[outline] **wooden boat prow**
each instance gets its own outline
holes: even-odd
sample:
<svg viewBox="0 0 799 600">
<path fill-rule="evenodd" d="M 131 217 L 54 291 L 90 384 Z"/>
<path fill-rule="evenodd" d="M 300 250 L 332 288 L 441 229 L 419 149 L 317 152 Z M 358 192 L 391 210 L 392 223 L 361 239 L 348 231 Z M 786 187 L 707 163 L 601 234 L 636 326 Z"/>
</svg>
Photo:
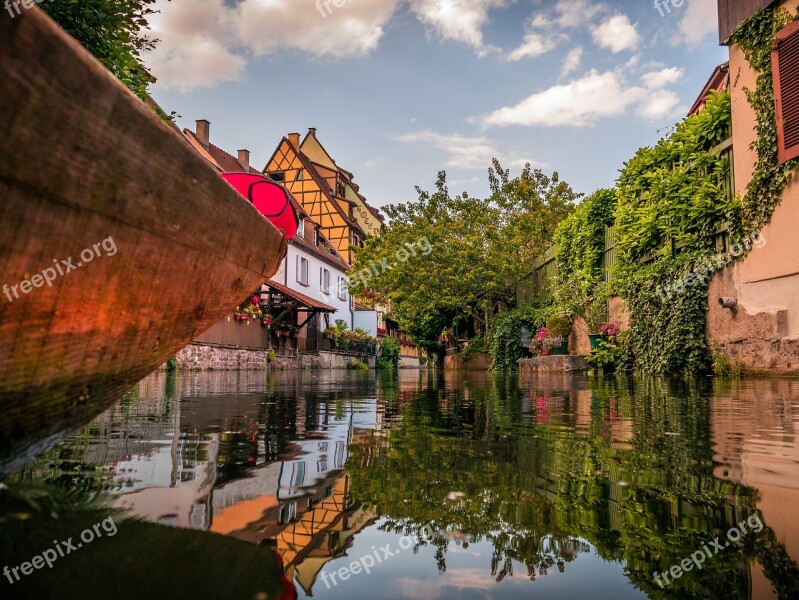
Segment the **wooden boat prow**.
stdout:
<svg viewBox="0 0 799 600">
<path fill-rule="evenodd" d="M 0 284 L 15 286 L 70 258 L 76 268 L 24 294 L 18 287 L 19 298 L 0 292 L 0 479 L 108 406 L 135 383 L 208 328 L 276 272 L 286 244 L 284 237 L 185 142 L 180 133 L 163 121 L 36 6 L 13 18 L 0 18 Z M 77 268 L 82 250 L 98 250 L 92 260 Z M 117 251 L 112 255 L 94 246 L 110 238 Z"/>
</svg>

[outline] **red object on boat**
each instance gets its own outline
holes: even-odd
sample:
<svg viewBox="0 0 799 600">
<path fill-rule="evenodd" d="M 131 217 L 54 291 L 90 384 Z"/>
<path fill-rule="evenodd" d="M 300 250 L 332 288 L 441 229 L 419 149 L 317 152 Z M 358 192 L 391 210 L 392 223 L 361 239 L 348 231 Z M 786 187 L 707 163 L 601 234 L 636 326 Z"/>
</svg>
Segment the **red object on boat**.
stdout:
<svg viewBox="0 0 799 600">
<path fill-rule="evenodd" d="M 299 221 L 290 199 L 288 191 L 277 183 L 263 176 L 257 174 L 225 172 L 221 175 L 227 182 L 246 198 L 274 225 L 284 233 L 287 240 L 292 238 L 297 232 Z"/>
</svg>

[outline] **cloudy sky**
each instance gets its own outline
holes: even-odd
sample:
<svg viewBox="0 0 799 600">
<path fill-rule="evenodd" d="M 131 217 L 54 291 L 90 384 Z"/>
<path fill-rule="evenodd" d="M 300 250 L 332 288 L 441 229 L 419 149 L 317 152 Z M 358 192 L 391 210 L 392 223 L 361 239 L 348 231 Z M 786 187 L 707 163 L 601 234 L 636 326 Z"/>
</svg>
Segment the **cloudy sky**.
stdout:
<svg viewBox="0 0 799 600">
<path fill-rule="evenodd" d="M 211 120 L 211 141 L 229 151 L 249 148 L 254 166 L 262 168 L 284 134 L 316 127 L 320 139 L 342 167 L 354 172 L 364 194 L 377 206 L 415 199 L 414 185 L 430 190 L 438 170 L 448 171 L 451 191 L 483 196 L 487 193 L 486 172 L 494 155 L 515 173 L 527 162 L 548 171 L 558 171 L 579 193 L 613 184 L 619 169 L 638 147 L 655 143 L 663 131 L 683 117 L 717 64 L 727 60 L 717 41 L 716 0 L 688 0 L 680 7 L 654 7 L 654 0 L 268 0 L 159 0 L 161 13 L 150 20 L 160 45 L 145 58 L 159 80 L 152 93 L 167 112 L 177 111 L 181 127 L 193 128 L 195 118 Z"/>
</svg>

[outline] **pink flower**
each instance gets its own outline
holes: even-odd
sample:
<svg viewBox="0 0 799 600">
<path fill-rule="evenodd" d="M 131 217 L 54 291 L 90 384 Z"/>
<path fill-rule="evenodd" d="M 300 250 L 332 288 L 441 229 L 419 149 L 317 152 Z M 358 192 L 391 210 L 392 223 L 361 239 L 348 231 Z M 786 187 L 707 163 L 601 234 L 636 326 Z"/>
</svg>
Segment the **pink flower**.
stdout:
<svg viewBox="0 0 799 600">
<path fill-rule="evenodd" d="M 600 327 L 600 331 L 605 335 L 609 337 L 613 337 L 617 336 L 620 332 L 619 326 L 612 322 L 607 322 Z"/>
</svg>

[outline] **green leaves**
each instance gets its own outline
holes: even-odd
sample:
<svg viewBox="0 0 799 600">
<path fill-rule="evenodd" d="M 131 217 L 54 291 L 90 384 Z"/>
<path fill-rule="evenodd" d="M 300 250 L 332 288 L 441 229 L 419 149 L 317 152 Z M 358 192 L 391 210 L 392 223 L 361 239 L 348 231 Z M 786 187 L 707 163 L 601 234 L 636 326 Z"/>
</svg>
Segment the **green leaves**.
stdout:
<svg viewBox="0 0 799 600">
<path fill-rule="evenodd" d="M 75 38 L 119 79 L 140 98 L 145 99 L 147 95 L 147 87 L 156 81 L 141 61 L 141 52 L 153 48 L 157 40 L 151 39 L 142 33 L 148 29 L 147 17 L 155 12 L 150 6 L 156 0 L 82 0 L 78 2 L 71 0 L 48 0 L 40 5 L 64 30 Z"/>
<path fill-rule="evenodd" d="M 487 200 L 471 198 L 466 195 L 451 196 L 446 184 L 446 172 L 440 172 L 433 193 L 417 189 L 418 201 L 386 207 L 391 224 L 381 236 L 369 239 L 365 247 L 357 251 L 353 273 L 387 262 L 395 265 L 354 288 L 355 294 L 370 288 L 379 295 L 390 298 L 393 315 L 417 342 L 429 348 L 437 347 L 440 331 L 460 321 L 476 323 L 475 333 L 486 332 L 494 315 L 515 304 L 516 287 L 529 275 L 534 258 L 549 246 L 557 224 L 573 210 L 573 203 L 579 196 L 555 173 L 550 177 L 528 166 L 515 179 L 495 160 L 489 172 L 491 195 Z M 404 262 L 395 260 L 399 250 L 423 238 L 429 240 L 432 251 L 425 255 L 418 253 Z"/>
</svg>

